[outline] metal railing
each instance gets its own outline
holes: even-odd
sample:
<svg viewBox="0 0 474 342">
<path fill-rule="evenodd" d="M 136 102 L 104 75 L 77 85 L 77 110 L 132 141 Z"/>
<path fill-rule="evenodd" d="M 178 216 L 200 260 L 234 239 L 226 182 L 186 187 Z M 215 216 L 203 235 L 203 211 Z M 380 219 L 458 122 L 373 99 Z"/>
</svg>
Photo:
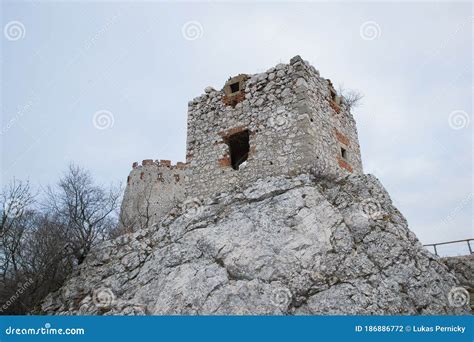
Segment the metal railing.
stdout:
<svg viewBox="0 0 474 342">
<path fill-rule="evenodd" d="M 470 254 L 473 254 L 473 250 L 470 243 L 472 241 L 474 241 L 474 237 L 470 239 L 458 240 L 445 242 L 430 244 L 422 245 L 425 247 L 433 247 L 434 249 L 435 255 L 438 255 L 438 252 L 436 247 L 440 245 L 444 245 L 458 243 L 466 242 L 467 243 Z"/>
</svg>

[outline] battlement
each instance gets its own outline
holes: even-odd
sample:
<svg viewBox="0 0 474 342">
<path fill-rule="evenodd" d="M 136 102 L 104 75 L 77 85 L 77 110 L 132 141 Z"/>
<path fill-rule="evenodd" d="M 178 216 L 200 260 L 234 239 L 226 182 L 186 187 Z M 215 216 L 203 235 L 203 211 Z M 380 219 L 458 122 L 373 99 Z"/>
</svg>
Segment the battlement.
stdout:
<svg viewBox="0 0 474 342">
<path fill-rule="evenodd" d="M 161 167 L 166 167 L 171 169 L 175 169 L 183 170 L 187 167 L 186 163 L 181 162 L 177 162 L 174 166 L 170 160 L 162 160 L 144 159 L 140 165 L 138 162 L 133 162 L 132 167 L 132 169 L 138 169 L 144 166 L 148 166 L 153 165 Z"/>
<path fill-rule="evenodd" d="M 146 227 L 157 222 L 164 215 L 170 210 L 185 199 L 184 190 L 184 185 L 186 164 L 179 162 L 174 165 L 168 160 L 157 160 L 147 159 L 142 161 L 141 165 L 137 162 L 132 163 L 132 169 L 127 179 L 127 183 L 121 208 L 120 221 L 121 226 L 126 229 L 130 227 Z"/>
</svg>

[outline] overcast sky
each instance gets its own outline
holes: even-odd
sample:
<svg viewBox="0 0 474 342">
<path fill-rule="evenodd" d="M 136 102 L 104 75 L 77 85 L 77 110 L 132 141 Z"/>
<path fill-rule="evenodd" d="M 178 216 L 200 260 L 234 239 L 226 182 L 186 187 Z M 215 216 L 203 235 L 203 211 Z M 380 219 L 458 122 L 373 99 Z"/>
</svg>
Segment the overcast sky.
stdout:
<svg viewBox="0 0 474 342">
<path fill-rule="evenodd" d="M 381 180 L 421 241 L 427 243 L 474 237 L 473 222 L 472 24 L 473 16 L 471 3 L 370 3 L 266 2 L 252 3 L 224 2 L 175 3 L 161 2 L 35 2 L 3 1 L 2 6 L 1 160 L 2 184 L 16 177 L 42 186 L 55 182 L 70 161 L 89 169 L 101 183 L 125 181 L 133 162 L 145 159 L 170 159 L 174 162 L 185 160 L 185 135 L 187 103 L 210 85 L 220 90 L 228 78 L 237 74 L 261 72 L 298 54 L 315 66 L 323 76 L 338 84 L 361 91 L 365 95 L 362 106 L 353 111 L 357 122 L 365 172 L 374 174 Z"/>
</svg>

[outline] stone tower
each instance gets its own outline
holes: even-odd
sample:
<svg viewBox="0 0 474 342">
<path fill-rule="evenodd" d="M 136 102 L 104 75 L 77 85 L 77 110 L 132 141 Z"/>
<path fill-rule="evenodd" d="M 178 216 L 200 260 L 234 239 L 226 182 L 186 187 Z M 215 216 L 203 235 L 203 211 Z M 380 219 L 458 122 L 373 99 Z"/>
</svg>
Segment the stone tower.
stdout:
<svg viewBox="0 0 474 342">
<path fill-rule="evenodd" d="M 205 94 L 189 102 L 188 107 L 187 153 L 186 158 L 189 172 L 184 186 L 188 197 L 206 197 L 217 193 L 230 191 L 236 187 L 243 187 L 259 178 L 282 175 L 294 176 L 302 173 L 315 172 L 321 175 L 342 175 L 348 173 L 362 173 L 361 157 L 355 122 L 344 99 L 337 94 L 330 81 L 321 77 L 315 68 L 297 56 L 291 59 L 290 64 L 280 64 L 261 74 L 247 75 L 243 74 L 230 78 L 220 92 L 209 87 L 205 89 Z"/>
<path fill-rule="evenodd" d="M 121 213 L 122 221 L 127 221 L 126 225 L 145 225 L 154 223 L 179 203 L 196 198 L 200 200 L 238 188 L 243 188 L 260 178 L 285 175 L 289 177 L 308 172 L 322 176 L 337 176 L 349 173 L 362 173 L 361 157 L 355 122 L 343 97 L 338 96 L 330 81 L 321 77 L 315 68 L 296 55 L 288 64 L 280 64 L 263 73 L 251 75 L 241 74 L 229 79 L 219 92 L 208 86 L 204 94 L 188 103 L 188 115 L 186 164 L 178 163 L 174 166 L 167 160 L 156 161 L 144 160 L 141 166 L 134 162 L 133 169 L 128 178 Z"/>
<path fill-rule="evenodd" d="M 127 183 L 121 208 L 119 225 L 123 228 L 133 230 L 140 228 L 145 228 L 156 223 L 173 208 L 182 203 L 185 199 L 184 189 L 185 167 L 184 163 L 178 163 L 173 166 L 169 160 L 143 160 L 140 166 L 137 162 L 133 163 L 132 170 L 127 179 Z"/>
</svg>

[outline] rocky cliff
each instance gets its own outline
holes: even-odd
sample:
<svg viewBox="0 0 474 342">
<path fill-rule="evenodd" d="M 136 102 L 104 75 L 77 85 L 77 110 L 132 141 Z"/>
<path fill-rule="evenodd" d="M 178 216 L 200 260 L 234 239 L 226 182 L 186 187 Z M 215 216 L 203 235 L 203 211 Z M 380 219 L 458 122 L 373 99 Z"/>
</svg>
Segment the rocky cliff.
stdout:
<svg viewBox="0 0 474 342">
<path fill-rule="evenodd" d="M 278 314 L 292 315 L 311 314 L 460 314 L 469 312 L 468 306 L 449 299 L 459 282 L 440 260 L 424 249 L 408 226 L 403 216 L 393 205 L 387 193 L 377 179 L 371 175 L 350 176 L 336 180 L 316 179 L 308 174 L 293 178 L 278 177 L 263 179 L 244 188 L 203 201 L 189 200 L 172 210 L 159 224 L 99 245 L 60 290 L 48 296 L 41 309 L 47 314 L 159 314 Z"/>
<path fill-rule="evenodd" d="M 460 289 L 457 295 L 462 296 L 457 299 L 464 301 L 470 301 L 471 310 L 474 310 L 474 254 L 469 255 L 453 257 L 442 258 L 443 263 L 445 263 L 449 270 L 453 272 L 456 276 L 459 282 L 460 287 L 465 290 Z"/>
</svg>

